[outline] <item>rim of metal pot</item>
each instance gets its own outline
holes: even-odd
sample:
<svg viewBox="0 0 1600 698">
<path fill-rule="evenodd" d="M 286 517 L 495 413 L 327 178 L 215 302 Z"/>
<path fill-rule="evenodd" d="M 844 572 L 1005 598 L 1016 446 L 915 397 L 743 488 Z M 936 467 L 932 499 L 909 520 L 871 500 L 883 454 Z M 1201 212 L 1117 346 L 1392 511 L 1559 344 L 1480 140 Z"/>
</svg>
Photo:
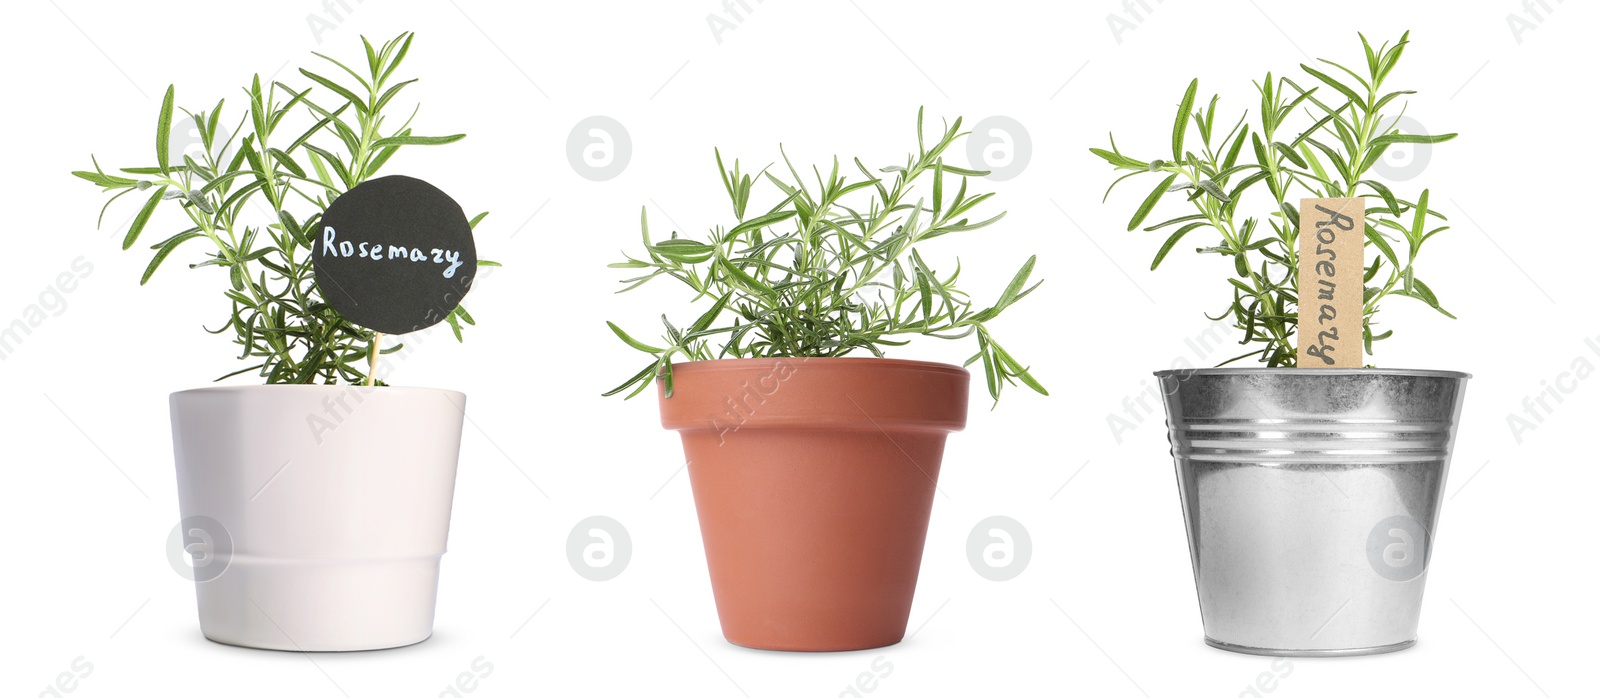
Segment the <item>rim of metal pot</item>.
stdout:
<svg viewBox="0 0 1600 698">
<path fill-rule="evenodd" d="M 1300 376 L 1323 375 L 1377 375 L 1415 377 L 1449 378 L 1454 379 L 1471 378 L 1472 374 L 1464 372 L 1445 370 L 1377 368 L 1317 368 L 1313 369 L 1285 368 L 1216 367 L 1217 368 L 1172 369 L 1153 372 L 1155 376 L 1162 378 L 1201 375 L 1291 375 Z"/>
</svg>

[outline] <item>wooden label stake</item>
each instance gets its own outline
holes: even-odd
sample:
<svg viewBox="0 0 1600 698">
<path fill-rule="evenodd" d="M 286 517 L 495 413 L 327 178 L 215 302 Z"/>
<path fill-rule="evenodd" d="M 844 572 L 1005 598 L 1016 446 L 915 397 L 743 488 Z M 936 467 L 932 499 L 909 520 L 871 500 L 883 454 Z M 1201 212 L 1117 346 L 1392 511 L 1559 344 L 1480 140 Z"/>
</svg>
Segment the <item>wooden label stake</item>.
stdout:
<svg viewBox="0 0 1600 698">
<path fill-rule="evenodd" d="M 1363 198 L 1301 199 L 1298 241 L 1299 312 L 1297 358 L 1299 368 L 1359 368 L 1363 366 L 1364 274 L 1365 206 Z"/>
<path fill-rule="evenodd" d="M 376 376 L 376 372 L 378 368 L 378 361 L 383 334 L 380 332 L 375 332 L 369 350 L 369 370 L 365 380 L 365 385 L 370 387 L 375 385 Z"/>
</svg>

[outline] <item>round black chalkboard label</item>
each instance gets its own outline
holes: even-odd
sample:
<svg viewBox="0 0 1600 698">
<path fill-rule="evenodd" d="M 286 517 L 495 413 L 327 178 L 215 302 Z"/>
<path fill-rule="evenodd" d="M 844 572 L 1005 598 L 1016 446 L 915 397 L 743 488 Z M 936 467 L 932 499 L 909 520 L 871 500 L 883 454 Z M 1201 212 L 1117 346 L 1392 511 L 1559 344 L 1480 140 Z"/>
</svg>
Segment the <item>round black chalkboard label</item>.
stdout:
<svg viewBox="0 0 1600 698">
<path fill-rule="evenodd" d="M 386 334 L 402 334 L 426 328 L 445 320 L 468 293 L 477 270 L 477 256 L 469 222 L 461 207 L 441 190 L 419 179 L 396 175 L 369 180 L 340 195 L 323 214 L 320 225 L 313 231 L 313 260 L 316 283 L 329 304 L 351 322 Z"/>
</svg>

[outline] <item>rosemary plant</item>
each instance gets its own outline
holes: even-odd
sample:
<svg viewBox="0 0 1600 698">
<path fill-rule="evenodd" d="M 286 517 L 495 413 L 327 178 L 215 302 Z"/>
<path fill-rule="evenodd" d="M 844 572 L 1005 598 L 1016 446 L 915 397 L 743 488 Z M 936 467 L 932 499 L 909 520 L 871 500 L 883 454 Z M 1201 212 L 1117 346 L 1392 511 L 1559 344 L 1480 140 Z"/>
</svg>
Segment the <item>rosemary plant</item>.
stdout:
<svg viewBox="0 0 1600 698">
<path fill-rule="evenodd" d="M 374 176 L 403 146 L 446 144 L 465 136 L 424 137 L 412 134 L 409 117 L 397 130 L 385 131 L 386 108 L 411 80 L 397 81 L 396 72 L 412 45 L 413 34 L 406 33 L 376 48 L 363 37 L 365 64 L 361 73 L 328 56 L 314 54 L 349 77 L 342 82 L 302 68 L 299 72 L 314 85 L 301 90 L 277 81 L 264 87 L 258 74 L 244 91 L 248 105 L 232 135 L 220 128 L 224 99 L 207 112 L 180 109 L 199 134 L 204 152 L 198 159 L 185 153 L 181 162 L 170 161 L 169 141 L 175 116 L 175 89 L 168 86 L 156 126 L 156 165 L 105 171 L 93 157 L 94 170 L 72 173 L 113 193 L 99 217 L 120 197 L 136 193 L 145 198 L 123 239 L 124 250 L 133 247 L 162 204 L 181 211 L 190 226 L 150 246 L 155 252 L 139 283 L 145 284 L 165 260 L 185 242 L 203 239 L 211 244 L 205 259 L 189 267 L 218 267 L 228 272 L 231 313 L 214 335 L 233 330 L 241 359 L 258 362 L 217 379 L 255 371 L 268 383 L 362 383 L 363 362 L 379 345 L 375 332 L 352 324 L 326 303 L 312 276 L 312 243 L 322 212 L 342 193 Z M 462 325 L 475 323 L 464 307 L 446 318 L 459 341 Z M 487 213 L 471 220 L 474 227 Z M 382 353 L 401 350 L 397 344 Z"/>
<path fill-rule="evenodd" d="M 847 179 L 836 157 L 828 174 L 813 166 L 814 190 L 779 147 L 790 177 L 787 181 L 766 168 L 752 176 L 742 171 L 737 160 L 728 168 L 717 150 L 716 163 L 735 218 L 730 227 L 715 226 L 703 241 L 672 234 L 669 239 L 653 242 L 643 210 L 641 220 L 644 254 L 609 266 L 646 271 L 624 281 L 626 292 L 659 277 L 671 277 L 693 289 L 695 301 L 710 299 L 710 307 L 681 330 L 662 315 L 665 332 L 660 348 L 635 339 L 612 322 L 607 324 L 624 343 L 653 357 L 645 367 L 606 396 L 631 390 L 630 399 L 659 378 L 671 397 L 673 358 L 838 357 L 860 350 L 882 357 L 885 347 L 903 346 L 913 334 L 952 339 L 976 336 L 977 352 L 965 364 L 982 361 L 988 393 L 997 400 L 1004 385 L 1019 381 L 1043 395 L 1047 390 L 995 340 L 986 325 L 1038 286 L 1027 286 L 1036 258 L 1025 261 L 994 305 L 975 311 L 969 297 L 956 287 L 961 267 L 941 276 L 923 258 L 918 245 L 948 234 L 982 229 L 1002 219 L 1004 212 L 976 222 L 967 216 L 993 193 L 969 194 L 968 179 L 989 174 L 945 164 L 943 154 L 963 134 L 959 117 L 931 145 L 924 142 L 922 111 L 918 111 L 918 149 L 902 164 L 873 172 L 856 158 L 860 179 Z M 765 209 L 750 209 L 752 193 L 762 181 L 770 183 L 778 202 Z M 928 196 L 913 194 L 918 181 L 932 186 Z"/>
<path fill-rule="evenodd" d="M 1424 243 L 1448 226 L 1431 227 L 1431 219 L 1446 220 L 1429 206 L 1430 193 L 1426 188 L 1413 200 L 1400 197 L 1369 172 L 1390 147 L 1402 143 L 1427 144 L 1448 141 L 1457 134 L 1428 135 L 1399 132 L 1399 119 L 1384 113 L 1411 90 L 1384 91 L 1384 84 L 1397 65 L 1409 40 L 1409 31 L 1394 44 L 1374 47 L 1361 35 L 1366 69 L 1359 73 L 1327 59 L 1323 70 L 1302 64 L 1301 69 L 1317 84 L 1305 88 L 1285 76 L 1275 79 L 1270 72 L 1256 86 L 1261 104 L 1253 125 L 1248 111 L 1219 139 L 1216 118 L 1219 97 L 1214 95 L 1204 109 L 1195 108 L 1198 79 L 1190 83 L 1181 101 L 1171 135 L 1171 159 L 1140 160 L 1121 153 L 1113 137 L 1109 149 L 1090 148 L 1119 171 L 1128 171 L 1111 184 L 1149 173 L 1162 179 L 1141 202 L 1127 226 L 1130 231 L 1140 227 L 1167 193 L 1184 192 L 1192 212 L 1144 228 L 1147 232 L 1176 226 L 1159 249 L 1150 268 L 1156 269 L 1186 234 L 1202 228 L 1216 232 L 1221 240 L 1196 252 L 1232 257 L 1231 304 L 1213 320 L 1231 319 L 1253 350 L 1222 363 L 1253 357 L 1273 368 L 1296 366 L 1298 198 L 1378 197 L 1366 207 L 1365 246 L 1378 251 L 1365 271 L 1363 345 L 1370 356 L 1373 342 L 1391 337 L 1392 331 L 1374 332 L 1380 302 L 1390 295 L 1414 298 L 1450 317 L 1429 286 L 1415 276 L 1414 263 Z M 1272 199 L 1257 215 L 1240 214 L 1240 201 L 1262 183 Z M 1187 135 L 1200 139 L 1199 149 L 1185 149 Z M 1303 128 L 1291 124 L 1297 116 L 1305 119 Z"/>
</svg>

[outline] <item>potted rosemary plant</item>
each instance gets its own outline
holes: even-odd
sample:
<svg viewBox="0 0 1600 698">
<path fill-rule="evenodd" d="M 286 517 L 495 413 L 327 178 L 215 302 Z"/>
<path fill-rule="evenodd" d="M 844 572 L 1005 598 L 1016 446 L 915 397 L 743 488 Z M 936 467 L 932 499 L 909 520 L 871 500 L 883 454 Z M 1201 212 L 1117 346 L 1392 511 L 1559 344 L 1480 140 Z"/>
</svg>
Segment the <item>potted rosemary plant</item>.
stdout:
<svg viewBox="0 0 1600 698">
<path fill-rule="evenodd" d="M 1005 215 L 980 218 L 974 211 L 993 194 L 969 192 L 968 180 L 988 174 L 945 164 L 943 154 L 963 134 L 959 118 L 926 143 L 918 112 L 918 148 L 904 163 L 874 171 L 854 160 L 859 176 L 841 170 L 837 159 L 810 183 L 783 156 L 789 178 L 766 168 L 753 176 L 715 156 L 734 220 L 700 238 L 652 239 L 642 215 L 642 252 L 610 266 L 640 272 L 625 281 L 627 291 L 657 279 L 672 279 L 689 287 L 707 308 L 681 327 L 667 321 L 658 347 L 608 325 L 623 342 L 652 356 L 643 369 L 607 395 L 657 388 L 663 426 L 682 437 L 723 634 L 733 644 L 764 649 L 822 651 L 862 649 L 897 643 L 906 630 L 946 436 L 965 427 L 970 374 L 961 366 L 882 357 L 914 336 L 975 339 L 977 351 L 966 364 L 981 363 L 990 398 L 1017 381 L 1044 395 L 1044 387 L 992 337 L 988 325 L 1028 293 L 1034 258 L 1026 261 L 992 306 L 978 309 L 956 285 L 960 270 L 940 274 L 921 254 L 934 238 L 985 228 Z M 757 188 L 769 193 L 765 202 L 751 200 Z"/>
<path fill-rule="evenodd" d="M 156 125 L 155 165 L 73 173 L 121 197 L 143 201 L 124 239 L 125 249 L 141 241 L 162 210 L 180 213 L 185 227 L 150 247 L 155 251 L 141 284 L 178 250 L 207 246 L 204 258 L 189 266 L 217 272 L 230 310 L 214 333 L 231 333 L 247 366 L 222 377 L 251 373 L 266 385 L 232 385 L 175 392 L 170 402 L 180 507 L 180 545 L 193 554 L 201 630 L 208 639 L 233 645 L 296 651 L 365 650 L 413 644 L 431 635 L 440 557 L 445 547 L 466 396 L 454 391 L 381 385 L 402 344 L 383 348 L 376 327 L 399 333 L 444 320 L 457 333 L 472 320 L 465 310 L 448 302 L 433 306 L 429 317 L 398 324 L 380 319 L 360 327 L 345 316 L 331 296 L 340 288 L 361 289 L 383 280 L 356 272 L 335 280 L 328 273 L 357 218 L 380 217 L 387 226 L 412 224 L 415 210 L 369 193 L 400 189 L 438 204 L 422 231 L 466 236 L 471 260 L 469 223 L 454 203 L 415 179 L 375 176 L 403 146 L 453 142 L 463 136 L 424 137 L 385 121 L 393 99 L 408 83 L 395 74 L 413 43 L 409 32 L 378 47 L 366 42 L 360 71 L 325 56 L 338 81 L 304 69 L 305 88 L 255 78 L 245 89 L 247 107 L 226 112 L 222 100 L 209 110 L 175 113 L 175 90 L 168 87 Z M 361 242 L 365 262 L 373 269 L 432 265 L 413 261 L 416 250 Z M 191 121 L 204 152 L 172 154 L 170 137 L 178 120 Z M 476 264 L 450 272 L 456 302 L 469 289 Z M 344 205 L 359 198 L 384 205 L 378 213 Z M 351 224 L 331 222 L 340 207 Z"/>
<path fill-rule="evenodd" d="M 1127 228 L 1166 233 L 1152 270 L 1190 233 L 1208 233 L 1218 238 L 1196 250 L 1228 261 L 1226 318 L 1233 322 L 1250 351 L 1225 363 L 1254 358 L 1262 367 L 1159 371 L 1207 643 L 1223 649 L 1249 653 L 1301 656 L 1372 654 L 1414 645 L 1426 573 L 1468 375 L 1451 371 L 1379 369 L 1365 363 L 1374 343 L 1393 334 L 1376 330 L 1380 306 L 1388 297 L 1408 297 L 1451 317 L 1415 269 L 1418 253 L 1444 227 L 1426 189 L 1409 199 L 1371 173 L 1376 163 L 1396 145 L 1438 143 L 1456 136 L 1403 133 L 1392 115 L 1410 92 L 1385 87 L 1408 44 L 1409 33 L 1392 45 L 1371 46 L 1363 36 L 1364 61 L 1354 69 L 1326 60 L 1302 67 L 1305 85 L 1269 74 L 1257 85 L 1259 109 L 1235 121 L 1218 113 L 1219 99 L 1196 103 L 1197 81 L 1191 82 L 1181 101 L 1171 136 L 1171 159 L 1139 159 L 1123 153 L 1115 144 L 1091 151 L 1128 177 L 1160 180 L 1136 209 Z M 1159 203 L 1183 195 L 1188 213 L 1144 226 Z M 1334 283 L 1335 271 L 1353 274 L 1345 287 Z M 1342 338 L 1333 323 L 1350 321 Z M 1349 247 L 1334 250 L 1342 232 Z"/>
</svg>

